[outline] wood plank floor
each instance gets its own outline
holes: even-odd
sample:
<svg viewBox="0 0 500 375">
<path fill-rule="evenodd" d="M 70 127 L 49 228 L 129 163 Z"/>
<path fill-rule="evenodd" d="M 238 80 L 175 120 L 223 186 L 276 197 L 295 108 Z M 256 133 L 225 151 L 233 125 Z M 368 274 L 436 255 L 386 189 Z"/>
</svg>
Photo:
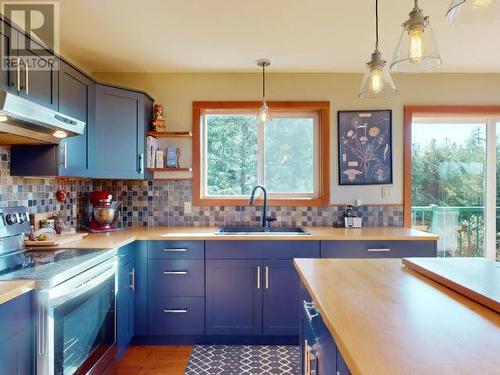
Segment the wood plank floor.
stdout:
<svg viewBox="0 0 500 375">
<path fill-rule="evenodd" d="M 183 375 L 188 362 L 192 346 L 171 346 L 131 346 L 121 360 L 115 365 L 114 373 L 118 375 Z"/>
</svg>

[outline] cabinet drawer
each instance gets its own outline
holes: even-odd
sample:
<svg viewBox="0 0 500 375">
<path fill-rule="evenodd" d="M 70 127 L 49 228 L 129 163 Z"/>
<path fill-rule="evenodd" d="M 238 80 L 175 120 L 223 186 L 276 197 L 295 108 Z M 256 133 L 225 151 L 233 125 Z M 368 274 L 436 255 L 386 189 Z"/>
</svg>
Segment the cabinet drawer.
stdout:
<svg viewBox="0 0 500 375">
<path fill-rule="evenodd" d="M 436 257 L 436 241 L 410 241 L 322 241 L 321 246 L 321 258 L 391 258 L 414 257 Z"/>
<path fill-rule="evenodd" d="M 148 259 L 204 259 L 204 241 L 148 241 Z"/>
<path fill-rule="evenodd" d="M 199 296 L 204 296 L 204 260 L 180 259 L 182 260 L 149 260 L 149 270 L 148 274 L 149 280 L 149 296 L 168 296 L 172 297 L 179 296 L 188 296 L 192 297 Z"/>
<path fill-rule="evenodd" d="M 309 240 L 299 240 L 295 241 L 291 240 L 275 240 L 267 241 L 255 240 L 241 241 L 215 240 L 206 242 L 206 255 L 207 259 L 281 259 L 304 258 L 315 258 L 319 257 L 320 251 L 320 245 L 319 241 Z"/>
<path fill-rule="evenodd" d="M 205 330 L 204 325 L 204 297 L 158 297 L 150 299 L 149 310 L 149 334 L 154 335 L 203 335 Z"/>
<path fill-rule="evenodd" d="M 30 326 L 30 297 L 31 293 L 27 293 L 0 305 L 0 330 L 2 339 L 6 339 L 24 330 L 28 330 Z"/>
</svg>

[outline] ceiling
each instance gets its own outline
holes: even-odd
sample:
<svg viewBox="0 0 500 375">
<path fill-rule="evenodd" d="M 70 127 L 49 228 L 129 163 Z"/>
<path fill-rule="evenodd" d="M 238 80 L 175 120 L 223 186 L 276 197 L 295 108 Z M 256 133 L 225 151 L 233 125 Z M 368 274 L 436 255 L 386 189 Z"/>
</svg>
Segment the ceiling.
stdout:
<svg viewBox="0 0 500 375">
<path fill-rule="evenodd" d="M 255 62 L 259 57 L 272 59 L 271 72 L 362 72 L 374 46 L 374 0 L 250 0 L 61 0 L 61 53 L 91 72 L 252 72 L 257 70 Z M 438 71 L 447 72 L 500 72 L 500 23 L 476 25 L 462 28 L 449 25 L 444 20 L 444 14 L 449 4 L 449 0 L 421 0 L 420 5 L 429 16 L 445 63 Z M 390 60 L 401 31 L 401 25 L 413 5 L 413 0 L 382 0 L 380 4 L 381 48 L 386 59 Z"/>
</svg>

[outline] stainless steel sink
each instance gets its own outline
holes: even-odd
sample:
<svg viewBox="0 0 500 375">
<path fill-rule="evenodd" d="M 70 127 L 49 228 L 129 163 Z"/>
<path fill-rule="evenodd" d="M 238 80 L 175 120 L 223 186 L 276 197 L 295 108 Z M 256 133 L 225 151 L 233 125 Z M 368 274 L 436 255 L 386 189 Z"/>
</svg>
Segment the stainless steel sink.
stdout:
<svg viewBox="0 0 500 375">
<path fill-rule="evenodd" d="M 310 232 L 301 227 L 242 227 L 226 226 L 218 229 L 214 234 L 223 235 L 310 235 Z"/>
</svg>

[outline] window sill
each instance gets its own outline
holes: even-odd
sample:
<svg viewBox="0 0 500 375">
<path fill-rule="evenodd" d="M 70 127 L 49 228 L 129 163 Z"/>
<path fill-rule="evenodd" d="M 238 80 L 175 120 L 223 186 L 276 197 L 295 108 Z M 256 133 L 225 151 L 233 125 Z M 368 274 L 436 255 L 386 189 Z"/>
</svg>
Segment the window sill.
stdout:
<svg viewBox="0 0 500 375">
<path fill-rule="evenodd" d="M 316 198 L 278 198 L 268 199 L 267 203 L 268 206 L 287 207 L 295 207 L 326 206 L 330 205 L 329 197 L 320 197 Z M 220 198 L 194 198 L 192 203 L 196 206 L 248 206 L 248 199 L 234 198 L 236 199 Z M 259 206 L 263 204 L 263 199 L 256 199 L 255 205 Z"/>
</svg>

